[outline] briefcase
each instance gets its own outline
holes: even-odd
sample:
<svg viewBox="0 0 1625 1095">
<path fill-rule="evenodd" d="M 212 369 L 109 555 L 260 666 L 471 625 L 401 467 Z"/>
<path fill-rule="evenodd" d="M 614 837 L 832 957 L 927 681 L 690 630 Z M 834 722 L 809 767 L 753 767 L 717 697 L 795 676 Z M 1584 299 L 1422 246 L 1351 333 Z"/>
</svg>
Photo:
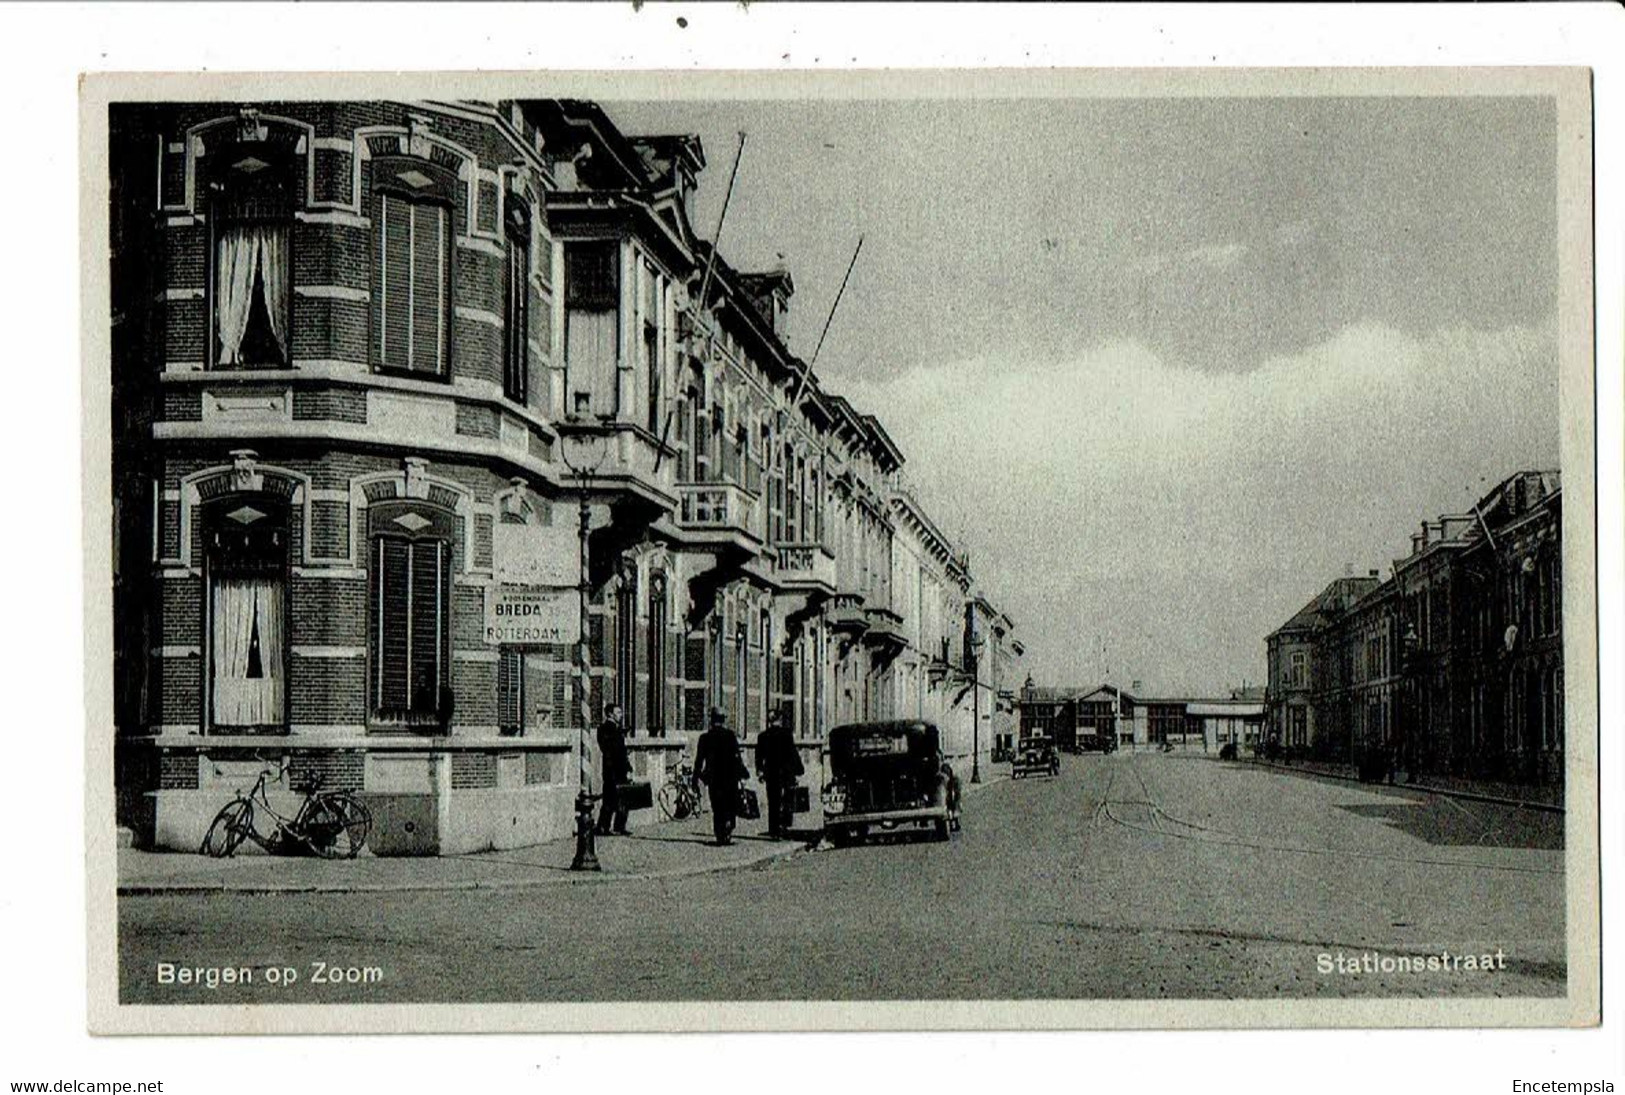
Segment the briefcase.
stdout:
<svg viewBox="0 0 1625 1095">
<path fill-rule="evenodd" d="M 740 787 L 738 813 L 741 818 L 747 820 L 756 820 L 760 818 L 760 807 L 757 794 L 754 789 L 747 787 Z"/>
<path fill-rule="evenodd" d="M 634 781 L 618 785 L 617 789 L 618 803 L 621 808 L 630 811 L 651 808 L 653 804 L 652 785 L 646 781 Z"/>
<path fill-rule="evenodd" d="M 810 811 L 811 807 L 809 787 L 802 785 L 794 785 L 788 789 L 788 799 L 792 813 L 805 813 Z"/>
</svg>

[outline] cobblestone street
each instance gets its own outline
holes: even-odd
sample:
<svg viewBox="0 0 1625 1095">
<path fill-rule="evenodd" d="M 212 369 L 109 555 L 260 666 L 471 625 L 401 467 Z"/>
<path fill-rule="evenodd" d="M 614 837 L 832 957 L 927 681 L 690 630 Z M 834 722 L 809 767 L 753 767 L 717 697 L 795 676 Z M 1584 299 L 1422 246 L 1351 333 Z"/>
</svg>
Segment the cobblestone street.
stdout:
<svg viewBox="0 0 1625 1095">
<path fill-rule="evenodd" d="M 1238 998 L 1333 996 L 1554 996 L 1564 992 L 1562 815 L 1329 780 L 1203 758 L 1143 755 L 1066 757 L 1060 778 L 997 783 L 967 795 L 964 830 L 949 844 L 912 843 L 802 852 L 732 871 L 685 878 L 483 892 L 126 896 L 119 905 L 122 994 L 130 1002 L 341 1001 L 562 1001 L 707 999 Z M 316 963 L 382 971 L 366 984 L 225 985 L 215 989 L 157 984 L 158 962 L 188 967 L 292 966 L 306 972 Z M 1320 956 L 1354 962 L 1370 951 L 1382 956 L 1501 954 L 1504 969 L 1328 974 L 1316 968 Z"/>
</svg>

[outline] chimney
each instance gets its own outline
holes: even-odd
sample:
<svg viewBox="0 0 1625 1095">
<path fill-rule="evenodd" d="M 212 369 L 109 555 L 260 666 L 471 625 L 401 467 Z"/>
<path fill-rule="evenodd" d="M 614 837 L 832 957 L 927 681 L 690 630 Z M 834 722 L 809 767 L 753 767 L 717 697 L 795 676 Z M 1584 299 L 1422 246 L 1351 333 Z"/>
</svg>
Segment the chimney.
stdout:
<svg viewBox="0 0 1625 1095">
<path fill-rule="evenodd" d="M 1130 692 L 1137 697 L 1143 690 L 1143 681 L 1136 679 L 1131 682 Z"/>
<path fill-rule="evenodd" d="M 1369 570 L 1368 575 L 1371 579 L 1377 579 L 1379 576 L 1379 570 L 1375 569 Z"/>
<path fill-rule="evenodd" d="M 740 282 L 760 317 L 778 339 L 783 342 L 787 335 L 788 302 L 795 292 L 793 281 L 789 273 L 782 266 L 766 272 L 740 275 Z"/>
<path fill-rule="evenodd" d="M 697 135 L 674 134 L 630 137 L 629 142 L 642 160 L 647 178 L 657 186 L 673 186 L 677 188 L 685 211 L 692 211 L 691 199 L 696 188 L 698 175 L 705 169 L 706 161 L 702 143 Z"/>
</svg>

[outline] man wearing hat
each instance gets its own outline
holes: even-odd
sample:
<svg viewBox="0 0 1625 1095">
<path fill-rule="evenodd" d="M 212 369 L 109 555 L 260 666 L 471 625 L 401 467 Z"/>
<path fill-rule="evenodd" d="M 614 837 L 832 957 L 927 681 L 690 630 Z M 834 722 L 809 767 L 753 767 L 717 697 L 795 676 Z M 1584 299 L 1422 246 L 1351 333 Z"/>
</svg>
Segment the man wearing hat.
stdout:
<svg viewBox="0 0 1625 1095">
<path fill-rule="evenodd" d="M 715 839 L 719 846 L 730 845 L 738 805 L 740 784 L 747 774 L 737 736 L 726 724 L 723 712 L 714 708 L 710 714 L 710 726 L 697 743 L 695 775 L 708 786 Z"/>
<path fill-rule="evenodd" d="M 793 735 L 784 718 L 782 711 L 775 709 L 770 713 L 767 726 L 758 737 L 756 745 L 756 766 L 758 775 L 766 791 L 768 810 L 768 832 L 771 837 L 784 838 L 789 836 L 793 820 L 792 792 L 804 769 Z"/>
</svg>

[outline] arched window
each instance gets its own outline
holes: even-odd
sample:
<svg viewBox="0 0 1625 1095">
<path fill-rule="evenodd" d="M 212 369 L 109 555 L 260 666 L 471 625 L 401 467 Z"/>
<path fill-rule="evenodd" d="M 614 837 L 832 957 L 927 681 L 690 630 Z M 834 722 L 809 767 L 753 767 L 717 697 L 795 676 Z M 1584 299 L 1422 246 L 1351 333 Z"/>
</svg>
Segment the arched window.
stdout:
<svg viewBox="0 0 1625 1095">
<path fill-rule="evenodd" d="M 621 706 L 623 713 L 623 724 L 628 733 L 635 732 L 638 724 L 637 713 L 637 625 L 638 572 L 634 565 L 627 565 L 623 571 L 615 596 L 615 639 L 613 667 L 615 672 L 615 701 Z"/>
<path fill-rule="evenodd" d="M 207 591 L 207 711 L 209 728 L 218 732 L 244 733 L 281 731 L 286 725 L 289 635 L 288 588 L 289 542 L 287 506 L 281 500 L 257 493 L 229 495 L 212 501 L 201 511 Z"/>
<path fill-rule="evenodd" d="M 510 192 L 507 201 L 505 224 L 506 266 L 504 306 L 504 395 L 518 404 L 526 404 L 528 396 L 528 328 L 531 224 L 528 205 Z"/>
<path fill-rule="evenodd" d="M 455 520 L 450 512 L 428 503 L 405 501 L 373 504 L 369 509 L 369 706 L 375 723 L 444 728 L 450 719 L 449 624 Z"/>
<path fill-rule="evenodd" d="M 211 324 L 210 363 L 213 368 L 278 368 L 290 365 L 291 293 L 291 228 L 297 193 L 293 136 L 281 138 L 274 132 L 264 140 L 233 143 L 209 154 L 210 216 L 212 227 L 209 288 Z"/>
<path fill-rule="evenodd" d="M 391 156 L 372 160 L 373 225 L 373 361 L 378 369 L 444 378 L 448 376 L 455 258 L 453 213 L 457 203 L 457 178 L 451 170 L 417 157 Z"/>
</svg>

